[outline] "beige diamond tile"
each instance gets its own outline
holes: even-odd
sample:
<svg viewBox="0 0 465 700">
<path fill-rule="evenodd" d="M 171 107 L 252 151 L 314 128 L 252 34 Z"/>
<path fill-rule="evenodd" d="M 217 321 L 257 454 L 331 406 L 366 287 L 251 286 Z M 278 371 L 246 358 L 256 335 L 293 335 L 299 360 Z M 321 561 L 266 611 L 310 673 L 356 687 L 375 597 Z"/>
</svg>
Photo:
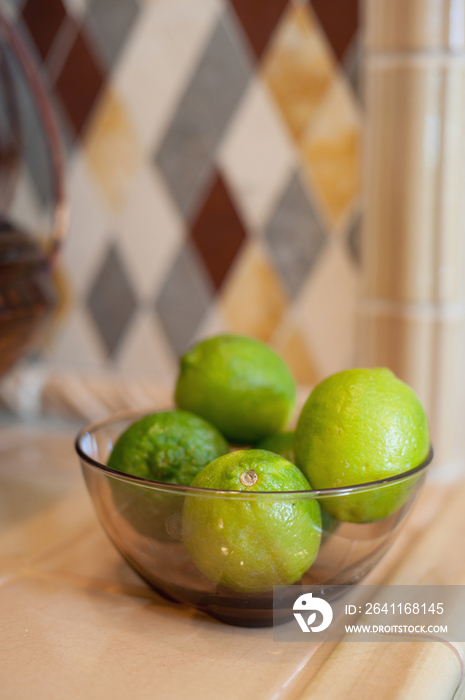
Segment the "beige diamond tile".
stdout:
<svg viewBox="0 0 465 700">
<path fill-rule="evenodd" d="M 343 77 L 339 76 L 332 84 L 326 94 L 317 114 L 302 137 L 300 144 L 306 171 L 311 189 L 317 196 L 323 213 L 329 226 L 342 228 L 349 218 L 360 192 L 360 144 L 361 128 L 359 110 L 349 85 Z"/>
<path fill-rule="evenodd" d="M 53 343 L 57 332 L 61 325 L 66 322 L 68 316 L 74 302 L 70 281 L 69 274 L 60 259 L 57 265 L 52 272 L 53 282 L 55 287 L 56 297 L 56 302 L 51 323 L 49 327 L 45 329 L 44 336 L 40 344 L 41 347 L 50 347 Z"/>
<path fill-rule="evenodd" d="M 280 281 L 264 251 L 258 243 L 250 243 L 244 250 L 226 283 L 221 299 L 221 308 L 232 331 L 256 337 L 266 342 L 269 340 L 287 307 L 288 301 L 286 294 Z"/>
<path fill-rule="evenodd" d="M 63 249 L 63 257 L 65 268 L 75 295 L 79 298 L 85 294 L 89 287 L 90 281 L 94 279 L 97 268 L 107 247 L 110 236 L 111 220 L 96 191 L 95 183 L 84 158 L 80 152 L 73 162 L 68 181 L 69 203 L 70 217 L 68 234 Z"/>
<path fill-rule="evenodd" d="M 81 20 L 85 13 L 89 4 L 90 0 L 63 0 L 63 3 L 67 11 L 75 20 L 79 22 Z"/>
<path fill-rule="evenodd" d="M 132 284 L 141 299 L 152 299 L 181 242 L 183 233 L 183 224 L 177 211 L 174 207 L 163 181 L 156 170 L 145 164 L 134 178 L 125 207 L 116 224 L 117 235 L 126 266 L 131 274 Z"/>
<path fill-rule="evenodd" d="M 274 348 L 287 363 L 297 383 L 305 385 L 313 386 L 318 382 L 319 376 L 309 347 L 303 335 L 302 330 L 293 323 L 286 319 L 283 325 L 284 326 L 274 338 L 272 344 Z"/>
<path fill-rule="evenodd" d="M 218 153 L 218 161 L 236 198 L 246 221 L 253 230 L 259 229 L 268 217 L 274 202 L 284 186 L 296 161 L 296 155 L 289 139 L 287 130 L 265 85 L 260 80 L 253 80 L 235 116 L 234 121 Z"/>
<path fill-rule="evenodd" d="M 94 115 L 90 126 L 87 130 L 83 145 L 83 150 L 92 173 L 98 184 L 104 200 L 111 211 L 117 212 L 123 206 L 135 172 L 140 164 L 141 156 L 139 144 L 132 124 L 128 116 L 125 105 L 117 94 L 109 86 L 102 98 Z"/>
<path fill-rule="evenodd" d="M 34 188 L 28 173 L 26 167 L 20 169 L 17 183 L 14 190 L 13 199 L 9 207 L 8 212 L 9 217 L 18 225 L 29 231 L 33 232 L 46 233 L 50 230 L 52 222 L 48 212 L 44 211 L 39 202 L 34 191 Z"/>
<path fill-rule="evenodd" d="M 174 382 L 177 370 L 177 364 L 173 355 L 166 343 L 163 332 L 157 322 L 155 313 L 151 309 L 139 311 L 123 341 L 118 353 L 117 366 L 121 373 L 125 376 L 157 381 L 164 385 Z"/>
<path fill-rule="evenodd" d="M 125 99 L 142 145 L 146 149 L 156 149 L 180 97 L 188 82 L 192 70 L 217 17 L 221 2 L 217 0 L 158 0 L 145 6 L 128 41 L 122 61 L 118 67 L 113 81 L 116 88 Z"/>
<path fill-rule="evenodd" d="M 320 260 L 295 307 L 297 325 L 306 342 L 311 349 L 317 375 L 321 379 L 333 373 L 351 367 L 354 361 L 355 331 L 358 284 L 358 277 L 344 249 L 342 241 L 335 240 L 327 247 Z"/>
<path fill-rule="evenodd" d="M 324 34 L 315 20 L 308 4 L 296 4 L 290 3 L 286 14 L 273 40 L 263 63 L 262 75 L 281 110 L 284 118 L 295 138 L 298 140 L 311 121 L 323 96 L 330 85 L 335 73 L 334 59 Z"/>
</svg>

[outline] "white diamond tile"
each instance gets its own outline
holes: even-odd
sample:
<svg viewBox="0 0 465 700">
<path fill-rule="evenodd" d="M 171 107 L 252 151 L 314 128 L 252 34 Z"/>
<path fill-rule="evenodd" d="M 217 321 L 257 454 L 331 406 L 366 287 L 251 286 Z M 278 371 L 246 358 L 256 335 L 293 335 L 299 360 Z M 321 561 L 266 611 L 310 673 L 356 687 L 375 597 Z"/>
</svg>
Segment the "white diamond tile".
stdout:
<svg viewBox="0 0 465 700">
<path fill-rule="evenodd" d="M 19 10 L 16 0 L 3 0 L 2 7 L 2 11 L 7 19 L 12 22 L 16 21 Z"/>
<path fill-rule="evenodd" d="M 343 247 L 343 243 L 336 240 L 327 247 L 306 285 L 294 309 L 298 324 L 310 347 L 320 375 L 322 378 L 352 366 L 354 359 L 356 310 L 358 286 L 358 277 Z"/>
<path fill-rule="evenodd" d="M 140 299 L 148 299 L 154 297 L 164 276 L 169 268 L 183 237 L 183 224 L 160 176 L 154 168 L 146 165 L 139 172 L 135 179 L 125 208 L 117 223 L 117 233 L 121 252 L 135 290 Z"/>
<path fill-rule="evenodd" d="M 126 376 L 137 378 L 143 377 L 167 385 L 175 381 L 177 369 L 177 364 L 174 357 L 166 343 L 163 332 L 156 319 L 156 315 L 152 310 L 147 309 L 139 311 L 120 347 L 117 358 L 117 365 L 120 372 Z"/>
<path fill-rule="evenodd" d="M 94 371 L 103 369 L 108 362 L 107 355 L 90 317 L 84 308 L 80 306 L 75 306 L 70 311 L 63 326 L 59 328 L 54 339 L 53 346 L 47 354 L 47 358 L 52 362 L 55 368 L 65 370 L 75 370 Z"/>
<path fill-rule="evenodd" d="M 80 21 L 84 15 L 86 11 L 89 4 L 90 0 L 63 0 L 63 3 L 67 11 L 76 21 Z"/>
<path fill-rule="evenodd" d="M 234 193 L 245 218 L 252 230 L 256 230 L 264 224 L 293 167 L 296 163 L 296 156 L 286 130 L 265 86 L 258 80 L 253 80 L 237 112 L 233 123 L 218 152 L 218 161 Z"/>
<path fill-rule="evenodd" d="M 124 56 L 114 75 L 113 82 L 123 97 L 130 112 L 143 148 L 155 149 L 163 135 L 178 101 L 189 79 L 193 67 L 216 20 L 221 3 L 217 0 L 159 0 L 157 2 L 144 7 L 126 46 Z"/>
<path fill-rule="evenodd" d="M 64 245 L 63 254 L 64 263 L 68 278 L 75 293 L 80 297 L 86 294 L 107 247 L 110 237 L 112 224 L 98 196 L 92 176 L 89 172 L 83 157 L 79 155 L 74 161 L 68 180 L 68 190 L 70 217 L 68 234 Z"/>
<path fill-rule="evenodd" d="M 33 184 L 25 167 L 20 170 L 17 184 L 14 190 L 14 196 L 9 208 L 8 213 L 14 223 L 32 233 L 43 232 L 49 231 L 52 223 L 51 212 L 43 209 L 40 204 L 34 190 Z"/>
</svg>

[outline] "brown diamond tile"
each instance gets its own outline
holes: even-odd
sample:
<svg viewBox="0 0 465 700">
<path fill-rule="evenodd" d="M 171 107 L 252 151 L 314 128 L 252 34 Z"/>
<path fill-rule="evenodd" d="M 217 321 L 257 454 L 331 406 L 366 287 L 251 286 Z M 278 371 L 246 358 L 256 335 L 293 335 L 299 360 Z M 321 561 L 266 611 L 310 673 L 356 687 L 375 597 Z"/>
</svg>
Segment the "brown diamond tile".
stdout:
<svg viewBox="0 0 465 700">
<path fill-rule="evenodd" d="M 78 135 L 79 135 L 101 87 L 104 77 L 96 59 L 81 33 L 79 33 L 69 53 L 56 83 L 56 89 L 73 127 Z"/>
<path fill-rule="evenodd" d="M 278 22 L 289 0 L 268 0 L 264 3 L 263 0 L 231 0 L 231 3 L 248 37 L 253 50 L 258 59 L 263 52 L 270 37 Z"/>
<path fill-rule="evenodd" d="M 34 41 L 40 56 L 45 59 L 61 24 L 66 15 L 66 12 L 61 0 L 28 0 L 25 5 L 22 12 L 22 16 Z"/>
<path fill-rule="evenodd" d="M 340 60 L 356 32 L 358 24 L 358 0 L 317 0 L 312 0 L 311 4 L 322 26 L 338 60 Z"/>
<path fill-rule="evenodd" d="M 246 236 L 243 225 L 234 207 L 221 177 L 217 176 L 209 193 L 192 227 L 191 236 L 202 259 L 208 271 L 215 288 L 219 290 Z"/>
</svg>

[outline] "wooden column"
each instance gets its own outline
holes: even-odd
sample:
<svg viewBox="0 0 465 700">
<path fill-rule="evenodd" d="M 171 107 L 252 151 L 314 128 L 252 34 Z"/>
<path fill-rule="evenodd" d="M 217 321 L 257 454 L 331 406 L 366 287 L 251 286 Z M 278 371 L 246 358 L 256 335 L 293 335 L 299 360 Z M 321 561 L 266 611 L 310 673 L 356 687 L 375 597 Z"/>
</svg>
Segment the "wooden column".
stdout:
<svg viewBox="0 0 465 700">
<path fill-rule="evenodd" d="M 448 478 L 465 471 L 465 75 L 465 0 L 363 0 L 365 137 L 364 152 L 363 231 L 362 235 L 363 277 L 358 355 L 359 365 L 389 367 L 416 390 L 428 413 L 436 455 L 436 475 Z"/>
</svg>

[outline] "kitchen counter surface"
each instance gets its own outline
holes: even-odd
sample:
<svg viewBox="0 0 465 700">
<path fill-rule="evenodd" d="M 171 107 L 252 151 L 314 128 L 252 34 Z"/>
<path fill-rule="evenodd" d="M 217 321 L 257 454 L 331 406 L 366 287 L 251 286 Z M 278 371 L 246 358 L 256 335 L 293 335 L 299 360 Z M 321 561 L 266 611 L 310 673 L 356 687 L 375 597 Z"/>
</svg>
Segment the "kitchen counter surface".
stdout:
<svg viewBox="0 0 465 700">
<path fill-rule="evenodd" d="M 78 426 L 58 422 L 20 423 L 5 420 L 0 427 L 0 647 L 2 651 L 0 682 L 2 700 L 120 699 L 195 700 L 199 699 L 246 700 L 301 700 L 425 698 L 452 698 L 461 676 L 459 653 L 443 643 L 348 644 L 274 643 L 271 629 L 253 630 L 226 626 L 188 608 L 166 602 L 149 589 L 122 560 L 98 524 L 74 454 L 73 439 Z M 370 578 L 370 582 L 415 583 L 465 583 L 465 483 L 449 488 L 430 483 L 426 486 L 400 538 Z"/>
</svg>

